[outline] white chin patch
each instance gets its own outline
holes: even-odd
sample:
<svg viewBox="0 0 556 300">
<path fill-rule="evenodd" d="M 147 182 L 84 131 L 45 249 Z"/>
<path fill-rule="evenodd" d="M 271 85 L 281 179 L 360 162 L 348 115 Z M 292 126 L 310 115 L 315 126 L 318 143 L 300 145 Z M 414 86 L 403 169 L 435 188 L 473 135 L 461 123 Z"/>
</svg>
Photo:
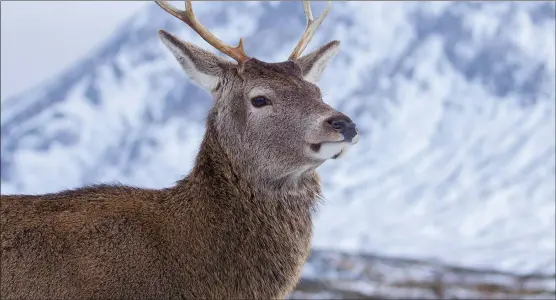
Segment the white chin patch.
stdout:
<svg viewBox="0 0 556 300">
<path fill-rule="evenodd" d="M 352 146 L 348 143 L 342 142 L 326 142 L 320 144 L 318 151 L 313 151 L 314 155 L 315 155 L 319 158 L 324 160 L 329 159 L 335 159 L 340 157 Z"/>
</svg>

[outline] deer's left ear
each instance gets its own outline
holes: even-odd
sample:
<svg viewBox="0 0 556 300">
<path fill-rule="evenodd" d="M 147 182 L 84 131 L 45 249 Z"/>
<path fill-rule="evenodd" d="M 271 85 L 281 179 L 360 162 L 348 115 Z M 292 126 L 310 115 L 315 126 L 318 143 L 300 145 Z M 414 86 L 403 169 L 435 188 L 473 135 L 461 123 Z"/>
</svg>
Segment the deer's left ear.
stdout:
<svg viewBox="0 0 556 300">
<path fill-rule="evenodd" d="M 299 58 L 297 62 L 301 69 L 303 74 L 304 79 L 314 84 L 318 82 L 323 72 L 327 66 L 332 57 L 339 51 L 340 41 L 332 41 L 327 44 L 308 54 Z"/>
</svg>

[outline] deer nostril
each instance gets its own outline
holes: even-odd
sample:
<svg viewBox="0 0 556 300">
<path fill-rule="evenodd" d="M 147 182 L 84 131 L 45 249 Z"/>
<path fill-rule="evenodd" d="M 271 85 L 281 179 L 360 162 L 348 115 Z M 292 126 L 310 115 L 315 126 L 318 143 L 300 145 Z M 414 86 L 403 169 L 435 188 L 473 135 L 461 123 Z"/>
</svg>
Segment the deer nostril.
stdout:
<svg viewBox="0 0 556 300">
<path fill-rule="evenodd" d="M 329 125 L 336 131 L 342 134 L 344 137 L 346 141 L 351 141 L 354 136 L 357 135 L 356 126 L 347 116 L 341 116 L 332 118 L 326 121 Z"/>
<path fill-rule="evenodd" d="M 333 120 L 329 122 L 330 124 L 336 131 L 341 132 L 345 129 L 346 125 L 346 122 L 343 120 Z"/>
</svg>

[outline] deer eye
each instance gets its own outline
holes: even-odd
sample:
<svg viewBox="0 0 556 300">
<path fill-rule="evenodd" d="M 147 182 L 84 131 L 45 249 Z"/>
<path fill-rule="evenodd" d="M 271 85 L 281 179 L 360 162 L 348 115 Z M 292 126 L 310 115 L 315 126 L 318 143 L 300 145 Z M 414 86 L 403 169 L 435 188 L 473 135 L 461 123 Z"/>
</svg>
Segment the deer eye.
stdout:
<svg viewBox="0 0 556 300">
<path fill-rule="evenodd" d="M 272 104 L 271 103 L 270 100 L 263 96 L 258 96 L 251 99 L 251 102 L 253 106 L 258 108 L 261 107 Z"/>
</svg>

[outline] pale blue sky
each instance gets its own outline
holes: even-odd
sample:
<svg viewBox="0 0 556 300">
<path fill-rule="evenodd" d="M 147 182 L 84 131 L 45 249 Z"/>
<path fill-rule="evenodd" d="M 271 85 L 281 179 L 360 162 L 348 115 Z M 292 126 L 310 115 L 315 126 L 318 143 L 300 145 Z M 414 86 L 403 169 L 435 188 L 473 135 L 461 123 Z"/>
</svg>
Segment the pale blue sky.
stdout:
<svg viewBox="0 0 556 300">
<path fill-rule="evenodd" d="M 1 1 L 1 100 L 21 92 L 56 74 L 84 56 L 94 47 L 104 40 L 123 21 L 149 3 L 144 1 L 8 1 Z"/>
</svg>

